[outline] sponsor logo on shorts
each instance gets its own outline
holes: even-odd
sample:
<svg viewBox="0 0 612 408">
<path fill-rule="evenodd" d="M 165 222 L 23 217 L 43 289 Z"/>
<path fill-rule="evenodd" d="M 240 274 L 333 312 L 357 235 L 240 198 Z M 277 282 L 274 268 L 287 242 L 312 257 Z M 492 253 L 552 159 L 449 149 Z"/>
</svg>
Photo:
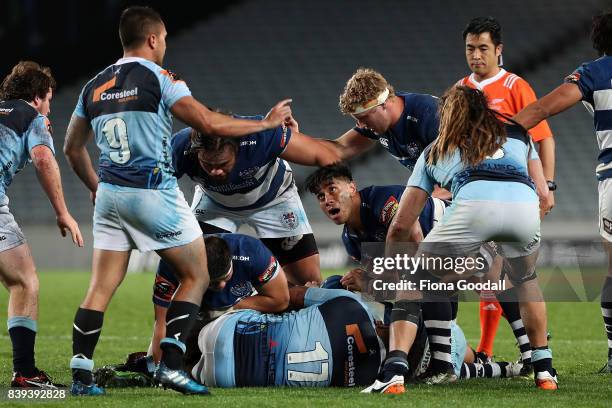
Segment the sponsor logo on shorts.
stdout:
<svg viewBox="0 0 612 408">
<path fill-rule="evenodd" d="M 388 149 L 388 139 L 386 138 L 380 137 L 379 139 L 379 143 L 383 146 Z"/>
<path fill-rule="evenodd" d="M 359 328 L 358 324 L 345 325 L 347 351 L 345 365 L 345 386 L 351 387 L 355 386 L 356 354 L 355 347 L 359 353 L 363 354 L 368 352 L 368 351 Z"/>
<path fill-rule="evenodd" d="M 248 282 L 240 282 L 230 288 L 230 293 L 235 296 L 239 298 L 243 298 L 248 296 L 253 292 L 253 288 L 251 283 L 247 281 Z"/>
<path fill-rule="evenodd" d="M 270 256 L 270 263 L 268 267 L 264 270 L 264 272 L 259 275 L 258 280 L 259 282 L 263 284 L 269 281 L 273 278 L 278 266 L 277 262 L 274 256 Z"/>
<path fill-rule="evenodd" d="M 380 216 L 380 222 L 385 225 L 389 224 L 395 215 L 399 207 L 399 203 L 397 199 L 391 195 L 385 203 L 381 211 Z"/>
<path fill-rule="evenodd" d="M 612 220 L 602 217 L 602 223 L 604 231 L 610 234 L 612 234 Z"/>
<path fill-rule="evenodd" d="M 252 146 L 257 144 L 257 141 L 255 140 L 248 140 L 240 142 L 240 146 Z"/>
<path fill-rule="evenodd" d="M 196 209 L 194 213 L 196 214 L 194 215 L 205 215 L 206 211 L 201 209 Z"/>
<path fill-rule="evenodd" d="M 9 162 L 5 164 L 2 168 L 4 172 L 6 172 L 11 169 L 13 165 L 13 161 L 11 160 L 9 160 Z"/>
<path fill-rule="evenodd" d="M 156 238 L 159 239 L 173 238 L 182 235 L 182 231 L 170 231 L 168 232 L 156 233 Z"/>
<path fill-rule="evenodd" d="M 246 261 L 246 262 L 250 261 L 250 257 L 249 256 L 239 255 L 233 255 L 232 258 L 235 261 Z"/>
<path fill-rule="evenodd" d="M 291 230 L 292 230 L 296 229 L 299 225 L 299 221 L 297 216 L 296 216 L 295 212 L 291 211 L 290 212 L 286 212 L 281 215 L 281 222 L 285 225 Z"/>
<path fill-rule="evenodd" d="M 530 250 L 536 246 L 539 242 L 539 237 L 535 238 L 526 246 L 527 251 L 528 250 Z"/>
<path fill-rule="evenodd" d="M 3 241 L 7 239 L 8 238 L 4 235 L 3 235 L 1 236 L 0 237 L 0 241 Z"/>
</svg>

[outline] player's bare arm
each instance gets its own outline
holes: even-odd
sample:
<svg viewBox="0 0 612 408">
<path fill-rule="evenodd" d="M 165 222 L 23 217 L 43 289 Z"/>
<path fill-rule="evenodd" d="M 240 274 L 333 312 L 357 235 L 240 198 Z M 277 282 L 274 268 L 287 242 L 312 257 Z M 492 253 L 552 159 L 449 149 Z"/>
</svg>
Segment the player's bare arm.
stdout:
<svg viewBox="0 0 612 408">
<path fill-rule="evenodd" d="M 418 222 L 418 218 L 424 207 L 429 195 L 428 193 L 421 189 L 416 187 L 407 187 L 400 201 L 397 212 L 389 228 L 385 242 L 420 242 L 424 237 Z"/>
<path fill-rule="evenodd" d="M 250 309 L 257 310 L 263 313 L 277 313 L 285 311 L 289 305 L 289 292 L 287 280 L 284 271 L 279 267 L 280 269 L 276 277 L 275 277 L 257 289 L 259 294 L 244 298 L 234 306 L 234 309 Z"/>
<path fill-rule="evenodd" d="M 263 120 L 258 121 L 243 119 L 239 119 L 212 111 L 199 102 L 191 96 L 185 96 L 177 101 L 172 107 L 171 111 L 173 115 L 186 124 L 203 133 L 216 136 L 227 137 L 240 137 L 259 132 L 276 127 L 282 124 L 285 120 L 291 116 L 290 99 L 286 99 L 279 102 L 271 109 Z"/>
<path fill-rule="evenodd" d="M 63 150 L 68 162 L 77 175 L 91 192 L 95 195 L 98 185 L 98 177 L 91 161 L 91 159 L 86 147 L 93 134 L 89 123 L 86 119 L 73 115 L 69 124 Z"/>
<path fill-rule="evenodd" d="M 299 128 L 297 122 L 292 118 L 287 122 L 292 130 L 291 138 L 286 148 L 280 156 L 287 161 L 303 165 L 323 167 L 332 164 L 341 160 L 337 150 L 326 141 L 320 139 L 316 139 L 312 137 L 299 132 Z"/>
<path fill-rule="evenodd" d="M 544 176 L 546 181 L 551 181 L 555 180 L 555 141 L 553 137 L 549 137 L 544 139 L 539 142 L 539 154 L 542 163 Z M 547 205 L 549 208 L 549 210 L 553 208 L 555 204 L 554 195 L 554 191 L 549 191 L 547 201 Z"/>
<path fill-rule="evenodd" d="M 341 161 L 348 161 L 364 153 L 372 148 L 376 143 L 376 141 L 363 136 L 353 129 L 351 129 L 341 136 L 334 140 L 325 140 L 325 142 L 335 149 Z"/>
<path fill-rule="evenodd" d="M 54 156 L 50 148 L 44 145 L 35 146 L 31 151 L 30 155 L 40 183 L 55 211 L 58 226 L 63 237 L 69 232 L 74 244 L 80 247 L 84 245 L 82 236 L 77 223 L 68 211 L 64 198 L 59 168 Z"/>
<path fill-rule="evenodd" d="M 548 198 L 549 191 L 545 176 L 543 171 L 542 162 L 538 159 L 533 159 L 528 161 L 528 171 L 529 175 L 533 180 L 536 188 L 536 192 L 539 198 L 540 202 L 540 207 L 541 213 L 546 214 L 550 212 L 550 208 Z"/>
<path fill-rule="evenodd" d="M 582 99 L 582 94 L 578 86 L 572 83 L 564 83 L 556 88 L 548 94 L 528 106 L 512 118 L 526 129 L 530 129 L 543 120 L 566 110 Z"/>
</svg>

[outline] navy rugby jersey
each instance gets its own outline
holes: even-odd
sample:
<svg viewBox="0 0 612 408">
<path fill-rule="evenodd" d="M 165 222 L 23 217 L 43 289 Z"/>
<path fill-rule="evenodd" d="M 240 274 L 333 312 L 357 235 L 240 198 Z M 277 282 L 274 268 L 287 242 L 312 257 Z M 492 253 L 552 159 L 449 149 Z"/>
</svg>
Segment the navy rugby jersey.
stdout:
<svg viewBox="0 0 612 408">
<path fill-rule="evenodd" d="M 8 187 L 17 173 L 24 168 L 30 158 L 30 152 L 36 145 L 44 145 L 48 147 L 55 153 L 50 128 L 50 123 L 47 118 L 26 102 L 21 100 L 0 101 L 0 199 L 4 198 Z"/>
<path fill-rule="evenodd" d="M 598 158 L 599 163 L 596 169 L 596 173 L 598 180 L 602 180 L 612 178 L 612 56 L 604 56 L 596 60 L 585 63 L 575 70 L 572 74 L 565 78 L 565 82 L 573 83 L 578 86 L 582 94 L 582 100 L 590 104 L 594 110 L 594 124 L 598 145 L 600 152 Z"/>
<path fill-rule="evenodd" d="M 385 242 L 388 229 L 392 220 L 396 213 L 399 206 L 399 202 L 406 187 L 398 185 L 389 185 L 387 186 L 373 186 L 367 187 L 359 191 L 361 199 L 360 214 L 362 224 L 364 228 L 364 233 L 362 234 L 352 231 L 345 224 L 342 234 L 342 241 L 349 255 L 357 261 L 362 259 L 361 243 L 366 242 Z M 429 197 L 422 212 L 419 217 L 419 221 L 424 237 L 433 229 L 434 218 L 434 205 L 433 198 Z"/>
<path fill-rule="evenodd" d="M 172 133 L 172 116 L 169 109 L 181 98 L 191 95 L 187 85 L 173 74 L 150 61 L 142 58 L 131 57 L 121 59 L 101 72 L 84 86 L 78 100 L 74 115 L 85 119 L 91 124 L 100 153 L 98 174 L 100 182 L 129 187 L 152 189 L 166 189 L 178 187 L 173 173 L 170 141 Z"/>
<path fill-rule="evenodd" d="M 423 149 L 438 137 L 439 128 L 438 105 L 438 98 L 427 94 L 396 92 L 397 96 L 404 99 L 404 110 L 399 121 L 381 136 L 368 129 L 356 127 L 353 129 L 365 137 L 379 141 L 384 148 L 405 167 L 413 169 L 416 162 Z"/>
<path fill-rule="evenodd" d="M 239 146 L 234 167 L 225 181 L 219 183 L 210 178 L 200 166 L 195 152 L 190 153 L 190 135 L 193 129 L 189 128 L 183 129 L 176 134 L 172 142 L 173 159 L 177 179 L 186 174 L 203 188 L 207 196 L 211 198 L 215 203 L 224 208 L 238 211 L 259 208 L 267 204 L 287 190 L 293 183 L 292 171 L 287 162 L 280 157 L 288 144 L 291 137 L 291 129 L 283 126 L 273 128 L 239 138 Z M 263 116 L 252 116 L 248 117 L 236 116 L 243 119 L 263 120 Z"/>
<path fill-rule="evenodd" d="M 277 276 L 281 269 L 279 263 L 266 246 L 258 239 L 242 234 L 227 233 L 229 234 L 215 234 L 226 241 L 232 256 L 233 272 L 230 279 L 221 291 L 208 290 L 204 296 L 202 305 L 211 310 L 218 310 L 228 308 L 239 302 L 240 300 L 253 294 L 254 289 L 259 288 Z M 161 306 L 167 307 L 179 283 L 168 264 L 161 260 L 158 268 L 153 298 L 153 302 Z"/>
</svg>

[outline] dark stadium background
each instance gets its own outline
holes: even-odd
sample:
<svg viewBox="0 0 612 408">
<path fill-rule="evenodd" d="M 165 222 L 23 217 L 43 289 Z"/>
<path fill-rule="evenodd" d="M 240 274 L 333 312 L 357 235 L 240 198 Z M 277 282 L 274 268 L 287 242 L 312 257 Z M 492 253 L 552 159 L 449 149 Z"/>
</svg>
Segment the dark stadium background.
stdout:
<svg viewBox="0 0 612 408">
<path fill-rule="evenodd" d="M 89 246 L 78 252 L 67 242 L 58 240 L 53 214 L 30 166 L 17 176 L 8 192 L 11 210 L 29 238 L 39 268 L 88 269 L 91 252 L 91 218 L 93 210 L 86 190 L 69 168 L 61 152 L 66 128 L 79 92 L 87 80 L 122 55 L 117 31 L 119 14 L 127 5 L 150 5 L 161 13 L 169 33 L 165 66 L 186 80 L 195 96 L 210 106 L 242 114 L 264 113 L 278 100 L 292 96 L 294 113 L 304 134 L 335 139 L 354 124 L 337 110 L 338 96 L 354 70 L 362 65 L 378 69 L 399 90 L 438 95 L 468 72 L 461 33 L 467 21 L 476 16 L 493 15 L 503 24 L 505 68 L 526 78 L 539 96 L 555 87 L 582 62 L 597 57 L 587 36 L 592 15 L 611 5 L 610 0 L 542 0 L 536 1 L 508 0 L 501 3 L 482 0 L 449 1 L 383 0 L 327 0 L 159 1 L 132 1 L 116 0 L 82 1 L 2 0 L 0 18 L 0 42 L 2 49 L 0 73 L 3 77 L 18 60 L 31 59 L 51 67 L 59 85 L 50 109 L 55 143 L 69 208 L 80 223 Z M 555 246 L 546 248 L 541 258 L 548 263 L 555 252 L 568 252 L 568 248 L 558 242 L 597 241 L 597 187 L 594 171 L 597 154 L 591 118 L 580 105 L 550 121 L 557 145 L 556 181 L 559 185 L 555 209 L 543 223 L 544 242 Z M 380 147 L 350 164 L 359 185 L 405 183 L 409 173 Z M 342 266 L 346 259 L 339 240 L 339 229 L 326 221 L 310 194 L 302 193 L 305 208 L 316 232 L 325 266 Z M 299 186 L 311 170 L 300 166 L 292 166 Z M 192 184 L 181 182 L 188 200 L 192 194 Z M 183 125 L 175 121 L 176 130 Z M 91 147 L 93 157 L 98 149 Z"/>
</svg>

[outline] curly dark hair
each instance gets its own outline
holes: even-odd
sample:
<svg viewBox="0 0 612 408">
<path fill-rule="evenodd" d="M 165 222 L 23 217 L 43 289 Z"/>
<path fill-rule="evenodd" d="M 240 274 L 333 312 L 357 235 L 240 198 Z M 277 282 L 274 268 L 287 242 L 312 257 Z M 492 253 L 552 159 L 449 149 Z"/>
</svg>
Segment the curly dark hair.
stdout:
<svg viewBox="0 0 612 408">
<path fill-rule="evenodd" d="M 320 191 L 323 184 L 330 181 L 335 178 L 338 179 L 343 179 L 349 182 L 353 181 L 353 177 L 349 168 L 345 163 L 337 162 L 320 168 L 308 176 L 305 182 L 306 187 L 311 193 L 316 194 Z"/>
<path fill-rule="evenodd" d="M 609 11 L 593 17 L 591 37 L 593 48 L 598 52 L 600 56 L 604 54 L 610 56 L 612 55 L 612 11 Z"/>
<path fill-rule="evenodd" d="M 463 39 L 465 40 L 468 34 L 474 34 L 479 35 L 483 33 L 488 32 L 494 45 L 497 46 L 502 43 L 501 25 L 494 17 L 488 16 L 490 17 L 477 17 L 473 19 L 468 23 L 463 32 Z"/>
<path fill-rule="evenodd" d="M 5 100 L 22 99 L 29 102 L 34 101 L 35 97 L 45 98 L 50 89 L 55 90 L 56 86 L 56 82 L 51 73 L 50 68 L 42 66 L 35 62 L 31 61 L 20 61 L 4 79 L 0 85 L 0 100 Z"/>
</svg>

